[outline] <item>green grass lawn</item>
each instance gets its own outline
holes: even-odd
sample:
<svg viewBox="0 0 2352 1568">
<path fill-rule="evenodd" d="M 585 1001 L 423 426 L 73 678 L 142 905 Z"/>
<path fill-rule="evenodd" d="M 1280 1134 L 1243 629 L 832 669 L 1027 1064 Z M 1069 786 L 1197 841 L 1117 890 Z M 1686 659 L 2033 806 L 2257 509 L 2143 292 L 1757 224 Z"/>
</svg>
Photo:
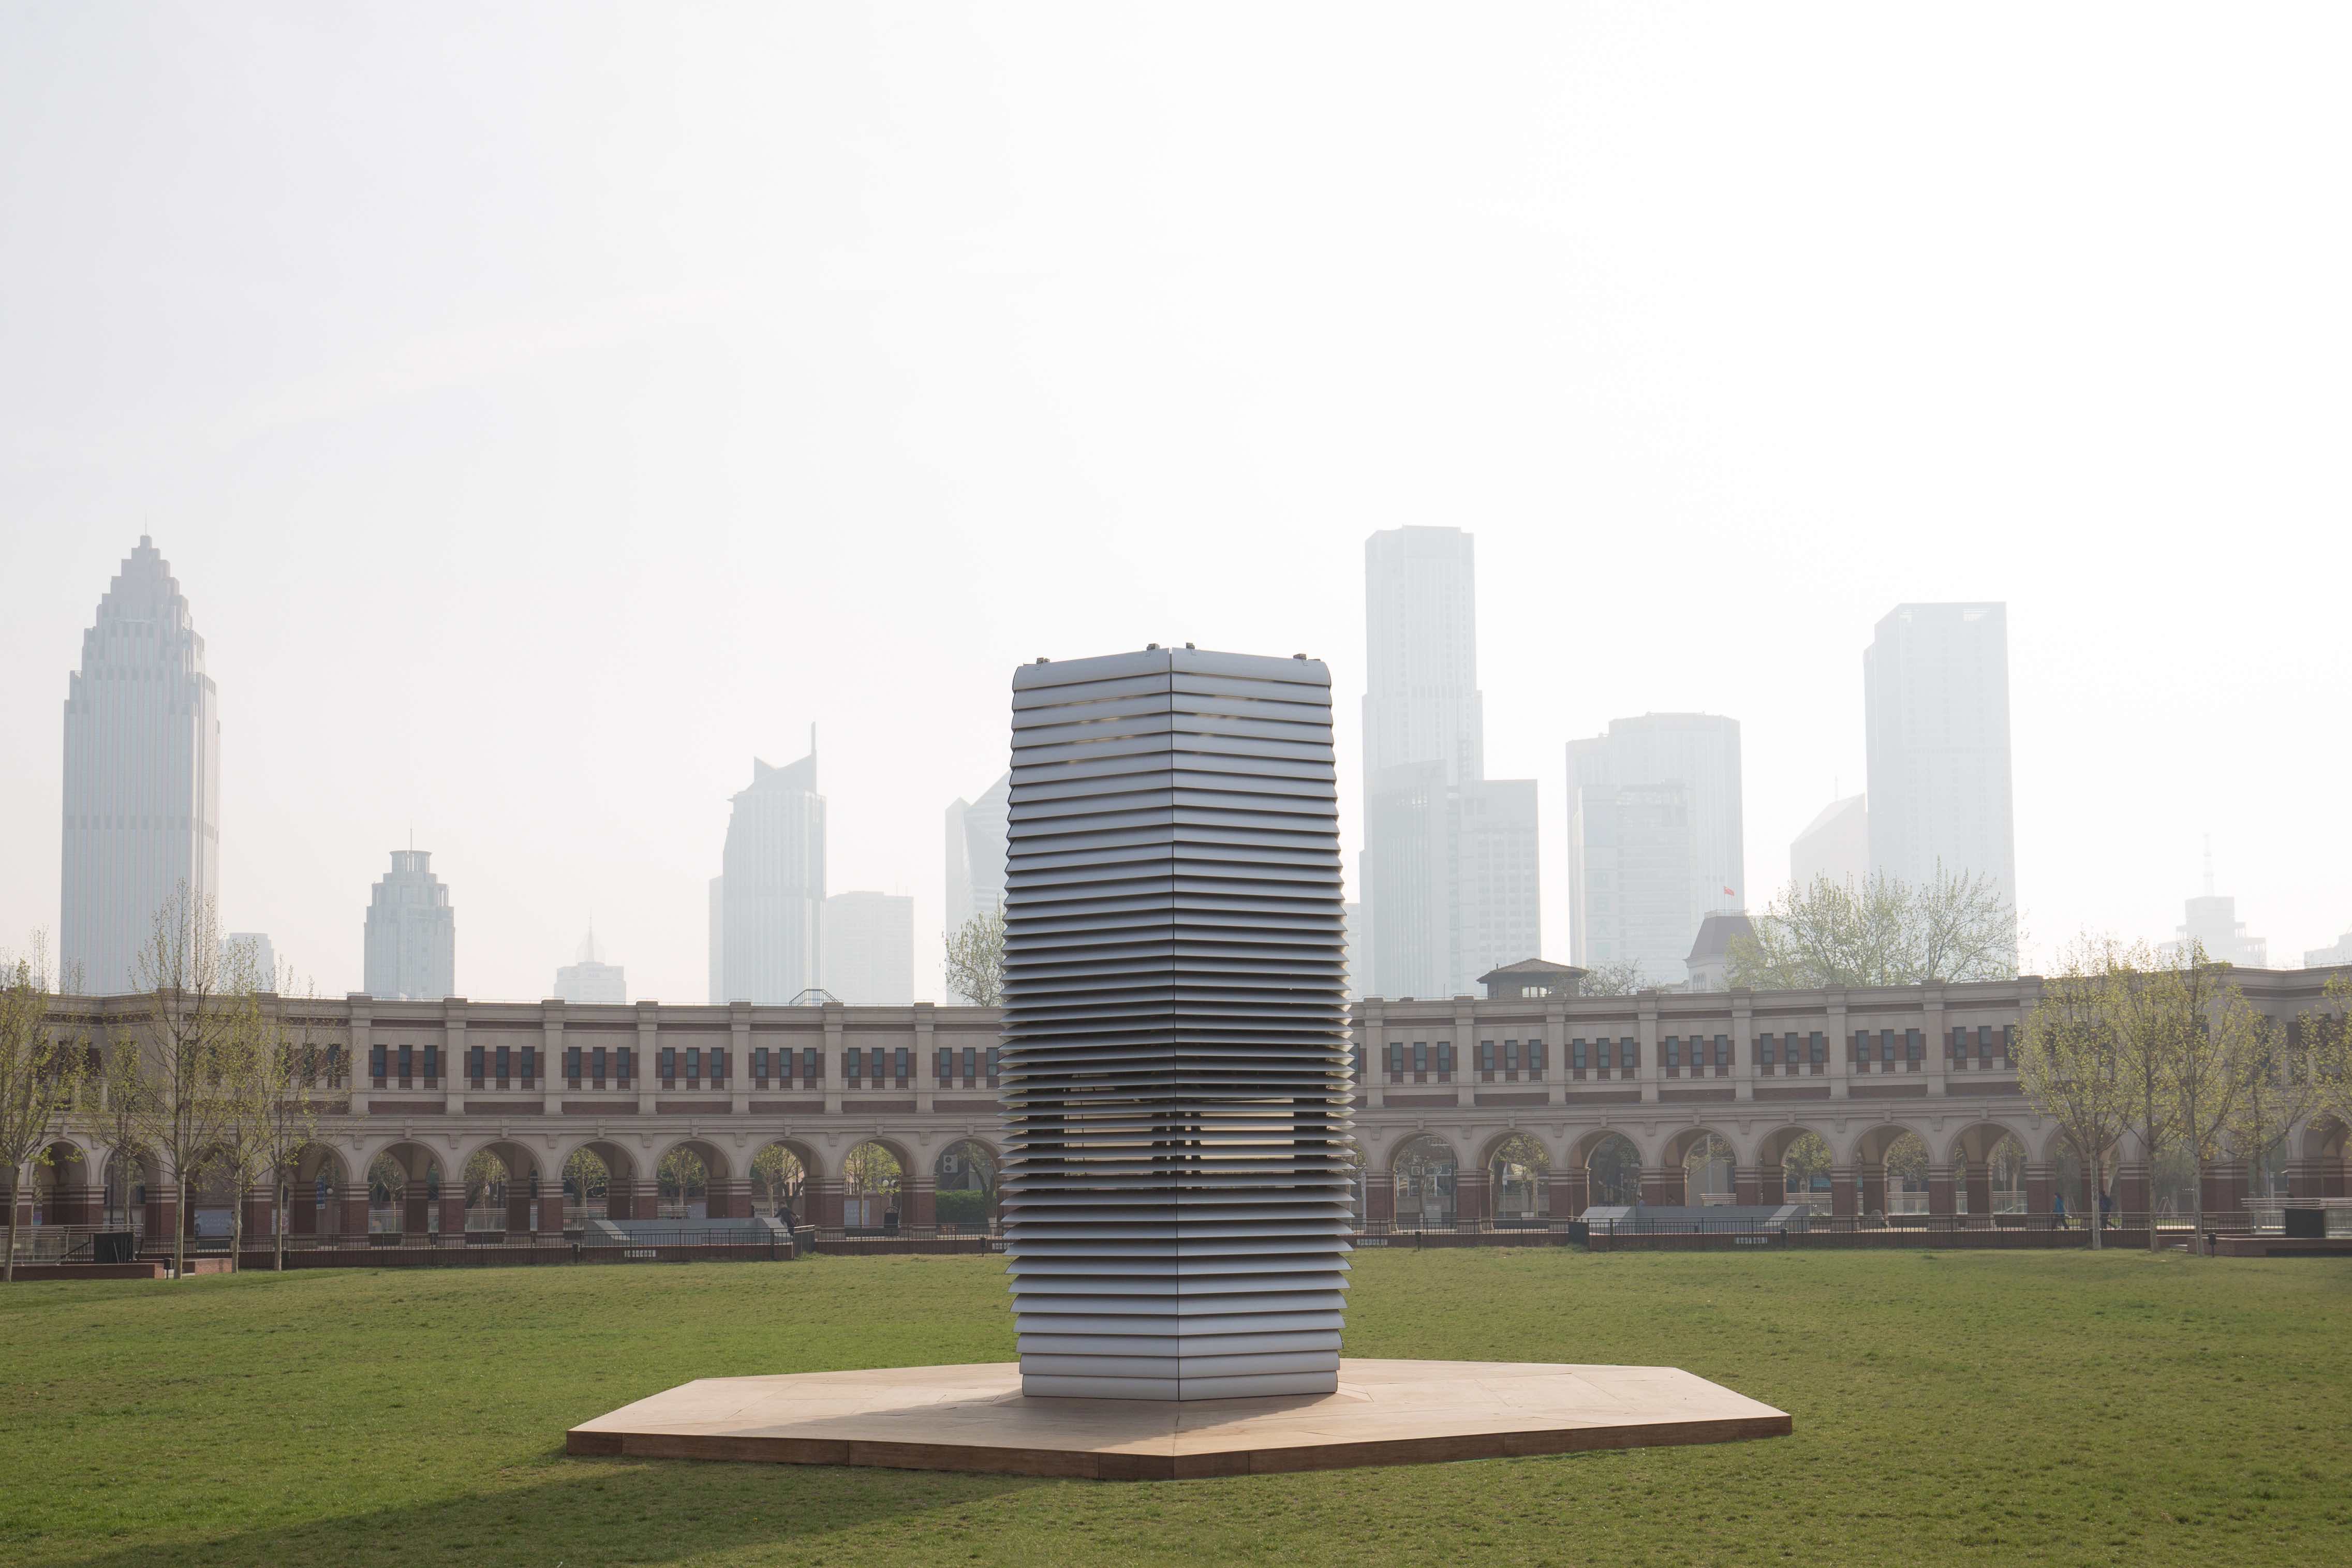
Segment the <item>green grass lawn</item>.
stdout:
<svg viewBox="0 0 2352 1568">
<path fill-rule="evenodd" d="M 1723 1446 L 1177 1483 L 1114 1483 L 564 1457 L 562 1432 L 579 1420 L 698 1375 L 1003 1360 L 1013 1353 L 1000 1259 L 899 1258 L 707 1266 L 268 1274 L 165 1283 L 19 1284 L 0 1292 L 0 1563 L 478 1565 L 1351 1563 L 2346 1564 L 2352 1562 L 2352 1267 L 2106 1252 L 1599 1256 L 1550 1249 L 1360 1254 L 1347 1340 L 1354 1355 L 1676 1364 L 1792 1412 L 1794 1437 Z"/>
</svg>

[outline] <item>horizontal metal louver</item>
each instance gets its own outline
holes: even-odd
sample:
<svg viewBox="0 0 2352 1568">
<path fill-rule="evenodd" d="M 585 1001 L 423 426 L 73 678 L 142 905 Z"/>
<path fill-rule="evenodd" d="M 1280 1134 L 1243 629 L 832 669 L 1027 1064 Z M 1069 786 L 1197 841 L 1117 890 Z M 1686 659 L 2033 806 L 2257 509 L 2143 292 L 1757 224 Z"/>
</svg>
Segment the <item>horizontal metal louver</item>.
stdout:
<svg viewBox="0 0 2352 1568">
<path fill-rule="evenodd" d="M 1024 1394 L 1175 1400 L 1332 1392 L 1336 1388 L 1352 1189 L 1340 870 L 1328 670 L 1319 661 L 1167 649 L 1024 667 L 1014 676 L 1001 1091 L 1009 1130 L 1003 1189 Z"/>
</svg>

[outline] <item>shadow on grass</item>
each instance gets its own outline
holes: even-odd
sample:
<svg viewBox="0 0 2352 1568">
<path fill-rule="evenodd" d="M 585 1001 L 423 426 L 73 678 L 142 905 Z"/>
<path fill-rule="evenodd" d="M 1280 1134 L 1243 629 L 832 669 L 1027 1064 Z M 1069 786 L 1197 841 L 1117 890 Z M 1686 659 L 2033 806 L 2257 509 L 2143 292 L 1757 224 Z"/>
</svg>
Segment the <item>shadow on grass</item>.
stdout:
<svg viewBox="0 0 2352 1568">
<path fill-rule="evenodd" d="M 1050 1482 L 1016 1477 L 684 1460 L 556 1459 L 566 1468 L 547 1480 L 347 1516 L 312 1520 L 205 1540 L 162 1541 L 40 1558 L 44 1568 L 153 1568 L 175 1564 L 412 1568 L 442 1563 L 581 1568 L 614 1563 L 657 1563 L 748 1546 L 774 1545 L 781 1562 L 807 1562 L 819 1536 L 945 1510 Z M 937 1527 L 953 1531 L 958 1521 L 942 1518 Z"/>
</svg>

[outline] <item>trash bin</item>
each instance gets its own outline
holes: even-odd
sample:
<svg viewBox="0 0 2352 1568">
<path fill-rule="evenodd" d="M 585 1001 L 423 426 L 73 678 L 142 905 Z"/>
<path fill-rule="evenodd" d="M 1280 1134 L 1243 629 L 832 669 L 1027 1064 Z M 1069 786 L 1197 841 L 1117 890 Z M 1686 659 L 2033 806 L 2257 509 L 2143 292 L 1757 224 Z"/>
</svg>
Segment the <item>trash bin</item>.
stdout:
<svg viewBox="0 0 2352 1568">
<path fill-rule="evenodd" d="M 126 1264 L 135 1260 L 136 1237 L 134 1231 L 99 1231 L 93 1235 L 93 1261 L 101 1264 Z"/>
</svg>

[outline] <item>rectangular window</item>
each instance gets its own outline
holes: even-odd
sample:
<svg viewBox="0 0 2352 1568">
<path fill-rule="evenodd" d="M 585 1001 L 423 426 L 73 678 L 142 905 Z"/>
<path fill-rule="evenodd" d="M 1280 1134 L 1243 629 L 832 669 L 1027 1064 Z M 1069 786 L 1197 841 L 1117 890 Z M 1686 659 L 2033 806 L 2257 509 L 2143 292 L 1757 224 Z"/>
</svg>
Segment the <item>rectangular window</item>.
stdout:
<svg viewBox="0 0 2352 1568">
<path fill-rule="evenodd" d="M 1548 1060 L 1545 1042 L 1539 1038 L 1527 1041 L 1527 1058 L 1528 1068 L 1532 1073 L 1540 1074 L 1548 1070 Z"/>
<path fill-rule="evenodd" d="M 381 1044 L 370 1047 L 370 1074 L 374 1082 L 374 1087 L 383 1087 L 383 1080 L 388 1077 L 387 1058 L 387 1048 Z"/>
<path fill-rule="evenodd" d="M 861 1087 L 863 1075 L 863 1047 L 853 1047 L 845 1048 L 845 1078 L 847 1086 L 853 1088 Z"/>
<path fill-rule="evenodd" d="M 1821 1032 L 1814 1032 L 1809 1036 L 1809 1054 L 1811 1063 L 1817 1066 L 1826 1064 L 1826 1046 L 1825 1037 Z"/>
<path fill-rule="evenodd" d="M 485 1048 L 478 1047 L 467 1047 L 467 1074 L 472 1083 L 472 1087 L 481 1087 L 485 1075 Z"/>
<path fill-rule="evenodd" d="M 998 1073 L 999 1047 L 987 1047 L 985 1053 L 986 1079 L 990 1087 L 998 1087 Z"/>
<path fill-rule="evenodd" d="M 437 1044 L 427 1044 L 424 1049 L 425 1076 L 429 1082 L 436 1081 L 441 1076 L 441 1051 Z"/>
<path fill-rule="evenodd" d="M 722 1085 L 727 1081 L 729 1068 L 729 1054 L 724 1048 L 713 1048 L 709 1054 L 709 1068 L 711 1082 L 714 1086 Z"/>
<path fill-rule="evenodd" d="M 511 1065 L 511 1048 L 501 1045 L 495 1052 L 495 1076 L 502 1085 L 509 1079 Z"/>
<path fill-rule="evenodd" d="M 1910 1029 L 1905 1032 L 1906 1060 L 1916 1065 L 1923 1060 L 1924 1035 L 1921 1030 Z"/>
<path fill-rule="evenodd" d="M 604 1047 L 594 1047 L 591 1053 L 592 1079 L 595 1088 L 604 1088 L 608 1078 L 608 1050 Z"/>
<path fill-rule="evenodd" d="M 1412 1070 L 1417 1074 L 1425 1074 L 1429 1069 L 1429 1055 L 1427 1042 L 1414 1042 L 1412 1047 Z"/>
<path fill-rule="evenodd" d="M 1777 1048 L 1773 1036 L 1768 1033 L 1757 1037 L 1758 1061 L 1768 1068 L 1777 1063 Z"/>
<path fill-rule="evenodd" d="M 911 1052 L 909 1048 L 901 1047 L 894 1048 L 894 1076 L 898 1087 L 906 1087 L 908 1081 Z"/>
<path fill-rule="evenodd" d="M 404 1043 L 398 1048 L 398 1075 L 404 1087 L 407 1087 L 414 1075 L 413 1046 Z"/>
<path fill-rule="evenodd" d="M 975 1047 L 968 1047 L 963 1048 L 962 1060 L 962 1071 L 965 1087 L 973 1087 L 977 1073 L 977 1051 Z"/>
<path fill-rule="evenodd" d="M 1451 1041 L 1441 1041 L 1437 1043 L 1438 1068 L 1441 1075 L 1451 1075 L 1454 1069 L 1454 1048 Z"/>
<path fill-rule="evenodd" d="M 1571 1040 L 1571 1054 L 1570 1064 L 1572 1070 L 1582 1071 L 1586 1068 L 1586 1058 L 1587 1052 L 1586 1042 L 1580 1038 Z"/>
<path fill-rule="evenodd" d="M 1520 1043 L 1516 1040 L 1506 1040 L 1504 1047 L 1504 1064 L 1506 1071 L 1517 1071 L 1521 1066 L 1520 1054 Z"/>
<path fill-rule="evenodd" d="M 1479 1066 L 1481 1070 L 1490 1072 L 1496 1069 L 1496 1064 L 1495 1042 L 1491 1039 L 1479 1042 Z"/>
<path fill-rule="evenodd" d="M 580 1088 L 582 1074 L 582 1048 L 576 1047 L 565 1047 L 564 1056 L 565 1075 L 569 1087 L 575 1089 Z"/>
<path fill-rule="evenodd" d="M 1664 1043 L 1665 1054 L 1664 1062 L 1668 1072 L 1675 1072 L 1680 1067 L 1680 1041 L 1678 1037 L 1669 1037 Z"/>
<path fill-rule="evenodd" d="M 615 1047 L 616 1077 L 620 1086 L 628 1087 L 633 1083 L 635 1076 L 634 1048 L 629 1047 Z"/>
<path fill-rule="evenodd" d="M 953 1076 L 953 1047 L 936 1047 L 935 1052 L 935 1082 L 943 1085 L 951 1083 Z"/>
</svg>

